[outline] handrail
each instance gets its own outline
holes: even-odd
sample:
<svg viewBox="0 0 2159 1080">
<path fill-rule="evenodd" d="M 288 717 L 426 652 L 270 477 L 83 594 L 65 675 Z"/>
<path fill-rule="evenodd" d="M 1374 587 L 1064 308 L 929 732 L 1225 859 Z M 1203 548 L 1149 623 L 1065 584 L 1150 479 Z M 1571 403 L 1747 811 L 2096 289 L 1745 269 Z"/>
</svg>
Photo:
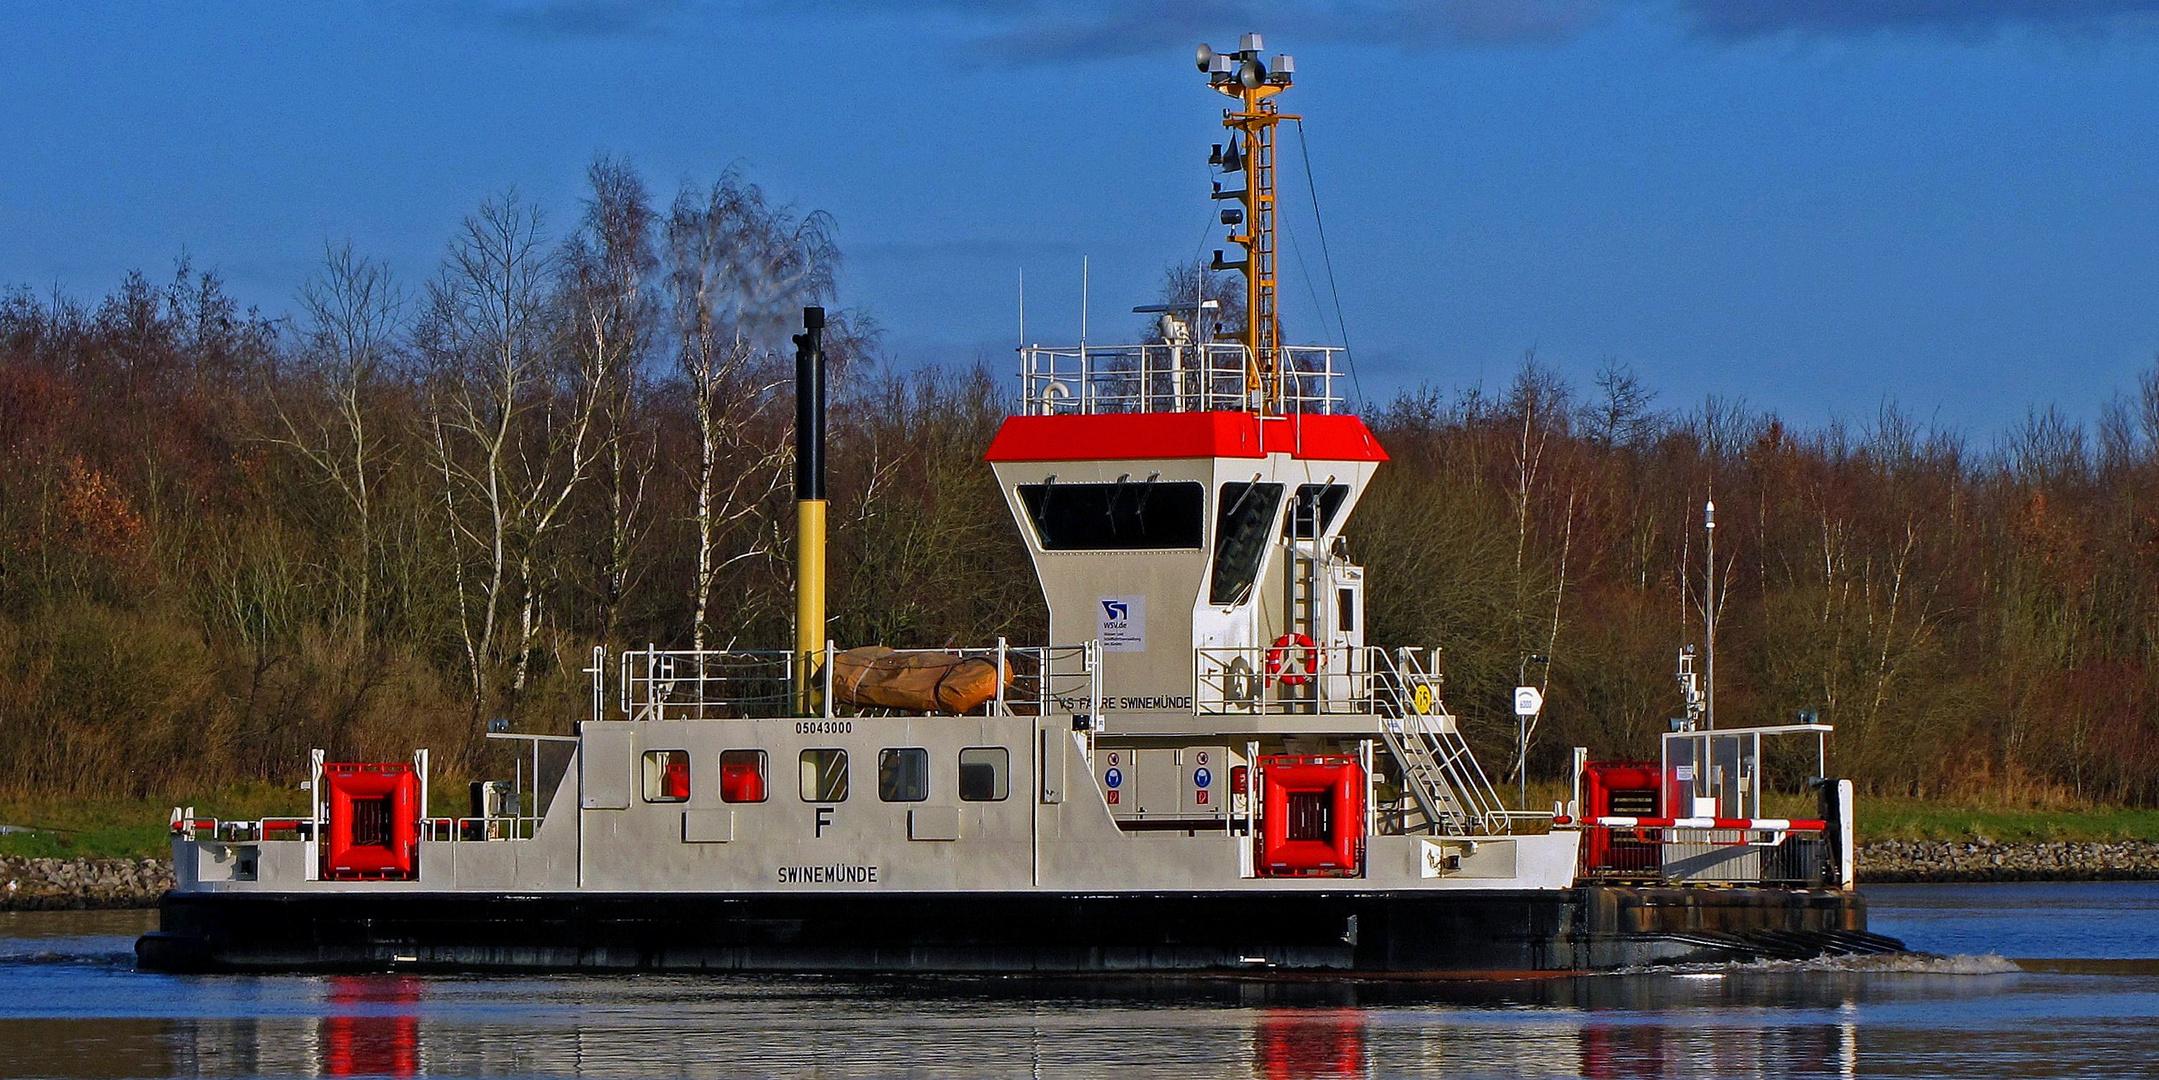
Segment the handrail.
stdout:
<svg viewBox="0 0 2159 1080">
<path fill-rule="evenodd" d="M 1825 822 L 1796 820 L 1781 822 L 1765 819 L 1679 819 L 1679 824 L 1650 824 L 1671 819 L 1644 819 L 1641 825 L 1584 824 L 1581 829 L 1582 861 L 1579 873 L 1582 880 L 1637 881 L 1664 884 L 1757 884 L 1820 885 L 1831 882 L 1835 857 Z"/>
<path fill-rule="evenodd" d="M 1370 646 L 1206 647 L 1194 650 L 1194 713 L 1201 715 L 1295 715 L 1336 714 L 1369 715 L 1375 711 L 1375 659 L 1385 661 L 1379 650 Z"/>
<path fill-rule="evenodd" d="M 1249 388 L 1249 348 L 1238 342 L 1214 342 L 1199 344 L 1164 343 L 1105 346 L 1027 346 L 1020 348 L 1022 415 L 1240 411 L 1255 411 L 1258 407 Z M 1332 414 L 1345 402 L 1339 389 L 1347 375 L 1345 349 L 1322 346 L 1285 346 L 1280 349 L 1280 393 L 1273 406 L 1281 412 Z"/>
<path fill-rule="evenodd" d="M 794 689 L 794 652 L 781 650 L 670 650 L 651 647 L 623 652 L 619 662 L 619 704 L 622 716 L 632 720 L 720 720 L 777 718 L 799 716 Z M 1001 638 L 992 646 L 943 649 L 893 649 L 888 656 L 925 655 L 982 659 L 1011 674 L 1009 685 L 1000 679 L 994 698 L 968 715 L 1046 715 L 1062 712 L 1090 716 L 1100 715 L 1101 690 L 1095 644 L 1016 646 Z M 829 644 L 814 674 L 818 715 L 828 718 L 877 715 L 876 710 L 844 704 L 834 690 L 835 647 Z"/>
<path fill-rule="evenodd" d="M 1549 821 L 1550 812 L 1508 811 L 1440 697 L 1441 678 L 1425 671 L 1412 652 L 1399 649 L 1397 656 L 1375 646 L 1317 646 L 1310 648 L 1216 647 L 1195 649 L 1193 710 L 1198 715 L 1294 716 L 1299 715 L 1359 715 L 1376 717 L 1385 743 L 1398 764 L 1418 822 L 1413 827 L 1454 834 L 1503 835 L 1519 832 L 1515 821 Z"/>
<path fill-rule="evenodd" d="M 1424 818 L 1424 826 L 1438 832 L 1512 833 L 1515 814 L 1506 808 L 1440 697 L 1441 678 L 1425 669 L 1413 651 L 1404 647 L 1391 656 L 1381 653 L 1380 680 L 1384 690 L 1380 698 L 1386 714 L 1381 731 L 1403 768 L 1405 783 Z"/>
</svg>

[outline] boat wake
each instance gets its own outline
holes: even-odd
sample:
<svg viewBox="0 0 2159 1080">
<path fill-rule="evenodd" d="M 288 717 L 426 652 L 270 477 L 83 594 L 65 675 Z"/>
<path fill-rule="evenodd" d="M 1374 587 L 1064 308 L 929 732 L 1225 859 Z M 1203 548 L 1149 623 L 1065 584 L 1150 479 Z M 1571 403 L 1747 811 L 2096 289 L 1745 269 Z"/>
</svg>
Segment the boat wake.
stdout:
<svg viewBox="0 0 2159 1080">
<path fill-rule="evenodd" d="M 67 965 L 132 967 L 136 961 L 133 951 L 75 950 L 60 950 L 48 948 L 24 949 L 10 949 L 0 946 L 0 966 L 44 966 Z"/>
<path fill-rule="evenodd" d="M 1899 974 L 1972 976 L 2011 974 L 2024 971 L 2016 962 L 1997 954 L 1948 955 L 1920 952 L 1901 952 L 1863 955 L 1822 956 L 1801 960 L 1766 960 L 1638 966 L 1620 969 L 1612 974 L 1637 975 L 1740 975 L 1806 973 L 1863 974 Z"/>
</svg>

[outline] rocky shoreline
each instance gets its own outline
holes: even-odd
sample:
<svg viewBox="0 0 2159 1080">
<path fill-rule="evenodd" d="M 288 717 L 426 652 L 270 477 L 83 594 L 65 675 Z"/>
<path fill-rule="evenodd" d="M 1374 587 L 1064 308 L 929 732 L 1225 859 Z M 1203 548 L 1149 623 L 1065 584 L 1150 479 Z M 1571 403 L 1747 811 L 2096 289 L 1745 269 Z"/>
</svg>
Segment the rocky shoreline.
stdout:
<svg viewBox="0 0 2159 1080">
<path fill-rule="evenodd" d="M 75 859 L 0 857 L 0 911 L 136 908 L 154 907 L 159 896 L 174 883 L 169 859 L 79 858 Z"/>
<path fill-rule="evenodd" d="M 1860 845 L 1857 861 L 1861 883 L 2159 880 L 2159 841 L 2001 842 L 1983 839 L 1968 841 L 1881 841 Z"/>
<path fill-rule="evenodd" d="M 2079 842 L 1999 842 L 1981 839 L 1970 841 L 1879 841 L 1859 846 L 1860 882 L 1864 883 L 2159 880 L 2159 841 Z M 0 857 L 0 911 L 133 908 L 150 908 L 173 882 L 169 860 L 96 858 L 69 859 Z"/>
</svg>

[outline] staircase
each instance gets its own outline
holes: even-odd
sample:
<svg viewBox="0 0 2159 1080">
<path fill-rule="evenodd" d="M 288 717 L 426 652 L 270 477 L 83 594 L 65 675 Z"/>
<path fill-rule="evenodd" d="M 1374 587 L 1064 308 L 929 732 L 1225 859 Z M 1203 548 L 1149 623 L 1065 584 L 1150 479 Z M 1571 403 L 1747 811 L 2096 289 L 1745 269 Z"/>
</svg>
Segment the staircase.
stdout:
<svg viewBox="0 0 2159 1080">
<path fill-rule="evenodd" d="M 1451 835 L 1488 835 L 1506 833 L 1511 827 L 1503 805 L 1440 697 L 1440 677 L 1423 670 L 1413 653 L 1405 649 L 1391 663 L 1381 650 L 1373 650 L 1381 659 L 1375 678 L 1375 697 L 1385 741 L 1402 769 L 1404 784 L 1412 804 L 1403 822 L 1403 832 Z"/>
</svg>

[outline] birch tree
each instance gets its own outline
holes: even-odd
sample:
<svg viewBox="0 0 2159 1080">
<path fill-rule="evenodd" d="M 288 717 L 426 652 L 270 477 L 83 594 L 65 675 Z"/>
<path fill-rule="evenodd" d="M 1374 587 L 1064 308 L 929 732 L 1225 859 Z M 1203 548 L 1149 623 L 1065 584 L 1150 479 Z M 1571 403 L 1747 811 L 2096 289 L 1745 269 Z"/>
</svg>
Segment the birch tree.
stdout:
<svg viewBox="0 0 2159 1080">
<path fill-rule="evenodd" d="M 384 381 L 400 349 L 401 321 L 407 301 L 384 264 L 356 255 L 349 244 L 326 249 L 324 264 L 302 287 L 299 297 L 302 319 L 302 358 L 321 399 L 305 414 L 273 396 L 272 404 L 283 436 L 278 440 L 298 454 L 313 474 L 334 488 L 351 514 L 350 542 L 355 549 L 343 562 L 339 573 L 350 628 L 356 639 L 367 637 L 374 614 L 377 537 L 377 488 L 396 463 L 387 459 L 390 445 L 377 420 Z"/>
<path fill-rule="evenodd" d="M 565 301 L 571 317 L 568 336 L 582 377 L 596 388 L 601 450 L 598 471 L 606 529 L 593 556 L 598 630 L 604 639 L 616 639 L 621 606 L 636 579 L 635 550 L 646 528 L 645 506 L 657 453 L 657 432 L 646 402 L 646 365 L 659 332 L 659 305 L 654 294 L 656 217 L 642 179 L 626 162 L 602 157 L 588 168 L 589 193 L 581 226 L 564 250 Z"/>
<path fill-rule="evenodd" d="M 609 387 L 606 373 L 583 366 L 562 341 L 565 329 L 551 286 L 558 259 L 545 246 L 542 214 L 514 192 L 488 202 L 464 222 L 436 279 L 430 283 L 421 337 L 435 381 L 427 421 L 436 459 L 452 571 L 456 614 L 475 719 L 494 694 L 513 699 L 529 681 L 532 652 L 546 614 L 543 554 L 574 493 L 591 472 L 601 441 L 597 433 L 599 404 Z"/>
<path fill-rule="evenodd" d="M 711 603 L 716 583 L 729 567 L 774 555 L 780 543 L 779 527 L 762 513 L 785 483 L 790 456 L 781 425 L 770 415 L 786 382 L 789 335 L 803 306 L 821 303 L 832 297 L 839 260 L 828 217 L 818 212 L 798 217 L 788 208 L 769 205 L 761 189 L 730 172 L 706 190 L 685 189 L 672 205 L 666 227 L 666 278 L 679 372 L 685 382 L 696 426 L 697 456 L 691 467 L 694 565 L 690 599 L 693 648 L 704 650 L 712 620 Z"/>
</svg>

